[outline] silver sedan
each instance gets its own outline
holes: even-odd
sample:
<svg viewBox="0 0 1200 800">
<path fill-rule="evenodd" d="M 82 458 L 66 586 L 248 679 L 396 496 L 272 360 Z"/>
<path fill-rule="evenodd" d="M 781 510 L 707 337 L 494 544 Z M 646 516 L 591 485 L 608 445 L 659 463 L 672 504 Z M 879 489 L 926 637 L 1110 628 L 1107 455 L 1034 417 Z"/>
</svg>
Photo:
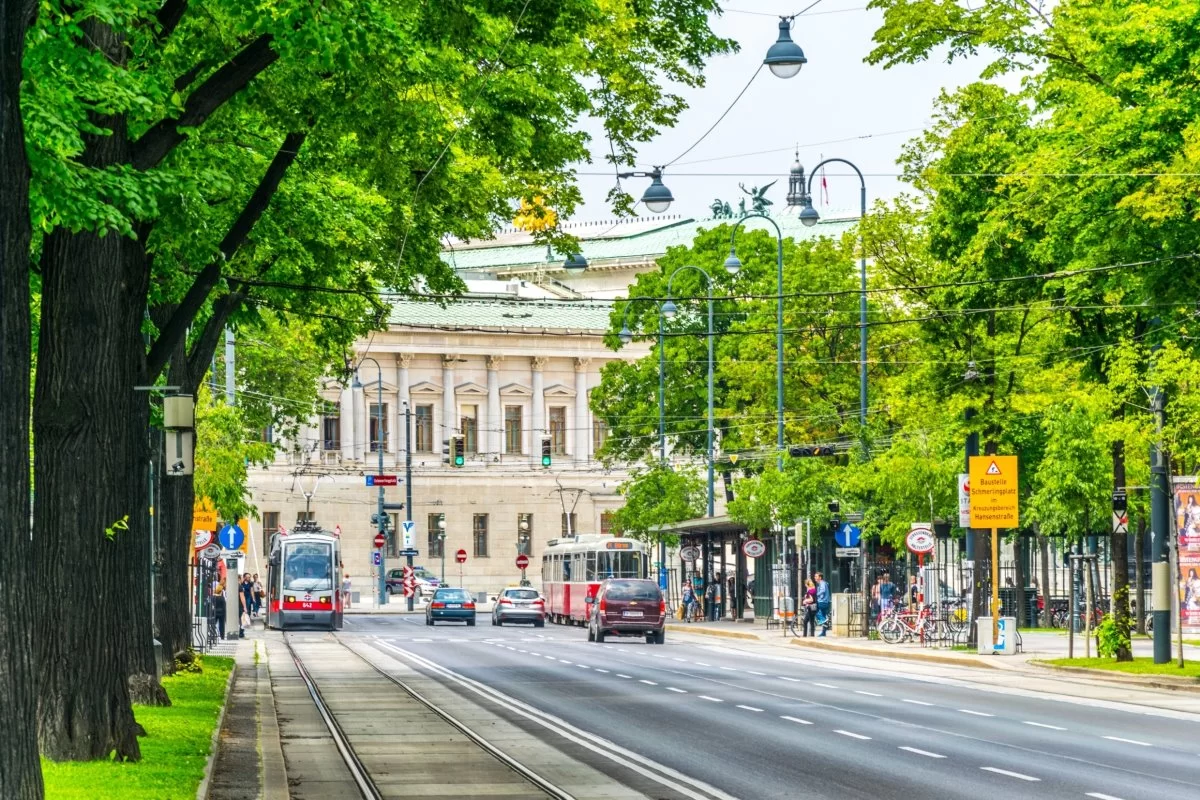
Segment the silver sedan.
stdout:
<svg viewBox="0 0 1200 800">
<path fill-rule="evenodd" d="M 492 625 L 502 625 L 507 622 L 531 623 L 536 627 L 544 627 L 546 615 L 544 600 L 536 590 L 523 587 L 511 587 L 503 590 L 497 598 L 492 611 Z"/>
</svg>

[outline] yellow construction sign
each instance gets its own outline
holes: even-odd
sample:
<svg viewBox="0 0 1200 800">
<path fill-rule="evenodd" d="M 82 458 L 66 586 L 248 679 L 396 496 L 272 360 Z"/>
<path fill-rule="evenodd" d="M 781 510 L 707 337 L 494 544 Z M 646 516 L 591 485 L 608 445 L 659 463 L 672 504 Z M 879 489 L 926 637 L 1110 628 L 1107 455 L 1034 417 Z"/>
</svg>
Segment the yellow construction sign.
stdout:
<svg viewBox="0 0 1200 800">
<path fill-rule="evenodd" d="M 969 460 L 970 527 L 975 528 L 995 529 L 1000 528 L 1015 528 L 1019 526 L 1018 469 L 1018 456 L 972 456 Z"/>
</svg>

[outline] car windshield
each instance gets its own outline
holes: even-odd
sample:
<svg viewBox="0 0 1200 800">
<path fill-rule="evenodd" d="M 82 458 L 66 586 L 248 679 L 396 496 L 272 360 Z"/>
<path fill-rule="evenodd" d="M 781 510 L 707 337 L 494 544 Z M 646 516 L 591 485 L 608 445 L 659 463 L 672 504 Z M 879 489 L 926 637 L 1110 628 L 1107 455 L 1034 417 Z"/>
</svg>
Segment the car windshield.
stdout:
<svg viewBox="0 0 1200 800">
<path fill-rule="evenodd" d="M 534 590 L 530 589 L 511 589 L 505 591 L 505 596 L 512 599 L 525 600 L 533 600 L 539 597 L 538 593 Z"/>
<path fill-rule="evenodd" d="M 604 590 L 605 599 L 617 601 L 658 601 L 662 597 L 659 589 L 654 583 L 643 581 L 611 581 Z"/>
<path fill-rule="evenodd" d="M 435 600 L 454 602 L 462 602 L 469 601 L 470 597 L 466 591 L 462 589 L 439 589 L 435 594 Z"/>
</svg>

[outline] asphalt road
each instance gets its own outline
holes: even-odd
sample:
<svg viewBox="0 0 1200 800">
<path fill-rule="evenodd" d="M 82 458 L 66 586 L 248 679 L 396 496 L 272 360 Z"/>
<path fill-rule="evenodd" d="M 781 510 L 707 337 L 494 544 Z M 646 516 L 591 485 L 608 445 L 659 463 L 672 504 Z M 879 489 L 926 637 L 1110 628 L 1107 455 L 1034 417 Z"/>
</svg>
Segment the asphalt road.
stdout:
<svg viewBox="0 0 1200 800">
<path fill-rule="evenodd" d="M 729 645 L 668 635 L 667 645 L 652 646 L 639 639 L 611 639 L 603 645 L 587 642 L 583 628 L 491 627 L 483 615 L 475 628 L 447 624 L 428 629 L 420 617 L 360 616 L 348 618 L 344 636 L 359 638 L 463 693 L 549 720 L 545 739 L 554 746 L 561 738 L 598 737 L 592 764 L 639 758 L 655 773 L 673 775 L 698 797 L 775 798 L 1095 798 L 1099 800 L 1200 796 L 1200 717 L 1071 697 L 1067 679 L 1061 695 L 993 690 L 967 681 L 930 680 L 886 668 L 853 668 L 823 664 L 819 655 L 785 657 L 755 643 Z"/>
</svg>

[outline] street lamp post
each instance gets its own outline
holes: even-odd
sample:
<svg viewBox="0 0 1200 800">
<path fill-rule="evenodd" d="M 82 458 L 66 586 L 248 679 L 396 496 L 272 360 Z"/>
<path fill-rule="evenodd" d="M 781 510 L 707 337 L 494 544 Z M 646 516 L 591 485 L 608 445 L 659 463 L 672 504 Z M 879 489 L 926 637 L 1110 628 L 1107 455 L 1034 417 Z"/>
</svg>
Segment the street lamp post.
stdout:
<svg viewBox="0 0 1200 800">
<path fill-rule="evenodd" d="M 377 474 L 382 475 L 384 471 L 383 454 L 384 447 L 383 436 L 383 429 L 382 368 L 374 358 L 368 357 L 362 357 L 359 362 L 371 361 L 378 371 L 377 388 L 376 428 L 377 439 L 376 446 L 378 458 L 378 470 Z M 386 579 L 386 547 L 381 548 L 378 578 L 378 607 L 387 604 Z M 377 508 L 377 531 L 386 538 L 388 528 L 384 508 L 384 489 L 382 485 L 378 487 Z M 364 385 L 359 380 L 356 369 L 355 382 L 360 388 Z"/>
<path fill-rule="evenodd" d="M 444 543 L 446 534 L 445 531 L 446 526 L 444 514 L 440 516 L 437 525 L 439 530 L 437 535 L 439 542 L 439 548 L 441 559 L 441 569 L 440 584 L 445 585 L 445 548 Z"/>
<path fill-rule="evenodd" d="M 860 169 L 850 161 L 840 158 L 827 158 L 817 164 L 810 173 L 807 182 L 805 204 L 799 216 L 802 223 L 809 228 L 819 222 L 820 216 L 813 206 L 811 198 L 812 180 L 820 168 L 826 164 L 835 162 L 845 164 L 854 170 L 860 179 L 860 283 L 860 425 L 866 426 L 867 404 L 867 287 L 865 249 L 865 233 L 863 229 L 867 210 L 865 179 Z"/>
<path fill-rule="evenodd" d="M 743 217 L 734 224 L 730 237 L 730 254 L 724 265 L 729 274 L 736 274 L 743 266 L 736 254 L 735 239 L 738 229 L 750 218 L 760 218 L 770 223 L 775 230 L 777 241 L 777 298 L 776 386 L 777 446 L 779 465 L 782 469 L 782 455 L 784 448 L 784 341 L 783 314 L 783 239 L 780 227 L 771 217 L 760 213 L 752 213 Z"/>
</svg>

